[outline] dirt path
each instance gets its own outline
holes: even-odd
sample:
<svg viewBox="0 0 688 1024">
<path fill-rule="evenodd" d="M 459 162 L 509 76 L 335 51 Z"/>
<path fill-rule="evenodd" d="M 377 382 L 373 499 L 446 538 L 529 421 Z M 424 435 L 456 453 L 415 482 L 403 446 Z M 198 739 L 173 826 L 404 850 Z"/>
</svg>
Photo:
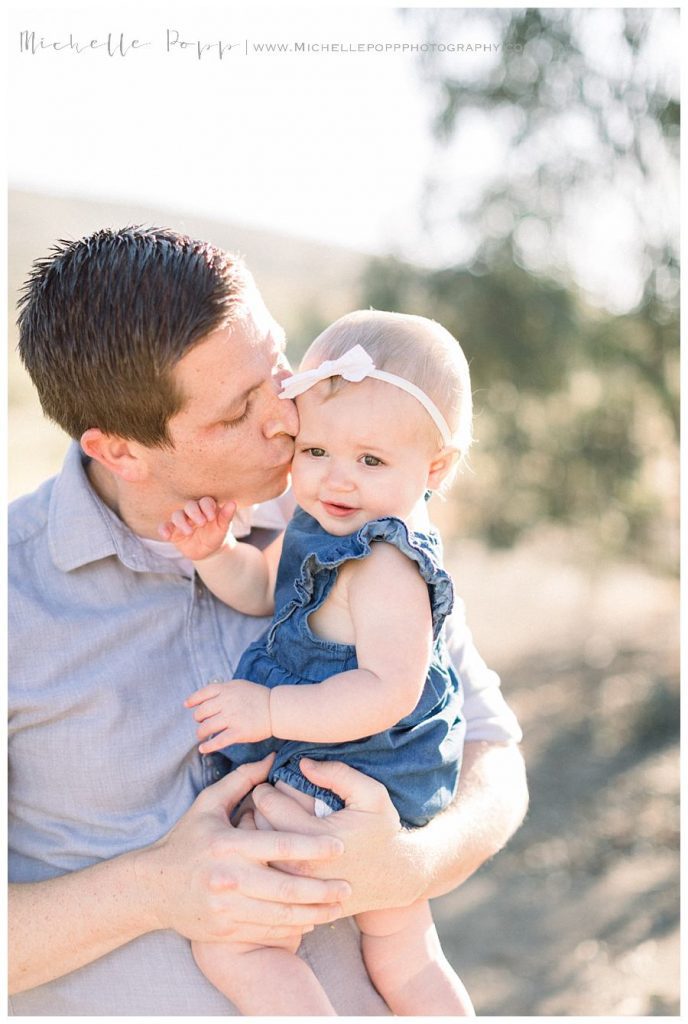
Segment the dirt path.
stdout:
<svg viewBox="0 0 688 1024">
<path fill-rule="evenodd" d="M 466 983 L 481 1015 L 674 1015 L 678 1013 L 678 585 L 637 566 L 588 564 L 570 540 L 549 536 L 508 553 L 491 554 L 477 545 L 462 545 L 452 552 L 451 565 L 481 652 L 503 677 L 505 690 L 523 725 L 532 804 L 527 821 L 508 848 L 458 891 L 434 903 L 434 911 L 447 953 Z"/>
</svg>

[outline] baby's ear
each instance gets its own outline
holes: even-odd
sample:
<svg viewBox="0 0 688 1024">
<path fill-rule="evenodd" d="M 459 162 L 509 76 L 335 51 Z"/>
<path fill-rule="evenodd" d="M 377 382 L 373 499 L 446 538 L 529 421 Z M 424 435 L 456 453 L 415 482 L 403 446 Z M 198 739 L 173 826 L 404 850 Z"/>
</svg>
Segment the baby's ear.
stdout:
<svg viewBox="0 0 688 1024">
<path fill-rule="evenodd" d="M 427 481 L 427 487 L 431 490 L 439 490 L 441 484 L 449 475 L 456 465 L 459 459 L 459 451 L 455 448 L 449 447 L 445 447 L 434 457 L 430 464 Z"/>
</svg>

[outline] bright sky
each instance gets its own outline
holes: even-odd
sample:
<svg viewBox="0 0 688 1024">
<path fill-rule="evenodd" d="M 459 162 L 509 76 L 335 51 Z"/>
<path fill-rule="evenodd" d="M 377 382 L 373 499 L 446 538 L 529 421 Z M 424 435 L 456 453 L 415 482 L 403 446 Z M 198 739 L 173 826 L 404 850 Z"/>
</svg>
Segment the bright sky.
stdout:
<svg viewBox="0 0 688 1024">
<path fill-rule="evenodd" d="M 421 202 L 426 174 L 438 165 L 428 130 L 434 103 L 419 81 L 416 56 L 411 51 L 361 52 L 294 52 L 297 45 L 409 45 L 423 42 L 420 27 L 391 8 L 376 6 L 265 7 L 220 3 L 105 3 L 56 8 L 45 0 L 30 6 L 15 0 L 10 22 L 9 178 L 15 188 L 92 198 L 132 199 L 264 227 L 370 251 L 393 250 L 412 261 L 455 261 L 467 255 L 452 215 L 429 244 L 421 229 Z M 639 278 L 628 267 L 628 216 L 619 197 L 599 197 L 591 217 L 574 212 L 576 239 L 570 255 L 592 297 L 622 309 L 638 299 Z M 504 163 L 506 141 L 496 122 L 469 125 L 441 161 L 451 180 L 451 205 L 472 203 L 483 180 Z M 448 34 L 435 42 L 490 43 L 478 15 L 457 40 Z M 452 55 L 464 70 L 495 58 L 479 53 Z M 20 32 L 33 30 L 39 53 L 20 53 Z M 122 42 L 127 55 L 88 48 L 90 39 L 105 44 L 109 32 L 115 49 Z M 596 22 L 592 37 L 604 55 L 605 24 Z M 291 44 L 292 53 L 260 52 L 261 44 Z M 660 40 L 657 61 L 665 62 L 672 40 Z"/>
<path fill-rule="evenodd" d="M 10 183 L 22 188 L 107 198 L 132 197 L 371 250 L 409 233 L 429 155 L 429 100 L 418 87 L 413 56 L 407 53 L 259 53 L 253 48 L 265 43 L 403 43 L 420 37 L 390 10 L 301 10 L 290 7 L 274 10 L 186 5 L 168 4 L 160 14 L 137 5 L 32 13 L 24 9 L 13 17 L 11 136 Z M 31 28 L 47 41 L 106 39 L 108 33 L 149 44 L 109 58 L 103 49 L 83 52 L 42 50 L 34 55 L 18 54 L 20 30 Z M 238 45 L 219 58 L 217 43 Z M 167 30 L 178 43 L 167 51 Z M 198 57 L 195 43 L 211 47 Z"/>
</svg>

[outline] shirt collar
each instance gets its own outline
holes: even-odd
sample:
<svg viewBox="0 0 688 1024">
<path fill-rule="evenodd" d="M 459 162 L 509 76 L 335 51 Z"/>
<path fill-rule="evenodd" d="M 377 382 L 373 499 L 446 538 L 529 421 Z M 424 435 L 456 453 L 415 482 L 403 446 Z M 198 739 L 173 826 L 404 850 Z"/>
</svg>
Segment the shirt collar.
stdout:
<svg viewBox="0 0 688 1024">
<path fill-rule="evenodd" d="M 135 535 L 98 496 L 91 485 L 86 472 L 87 458 L 75 440 L 69 448 L 62 470 L 56 479 L 51 496 L 48 523 L 49 546 L 52 559 L 57 568 L 63 571 L 70 571 L 104 558 L 114 556 L 133 571 L 168 573 L 174 570 L 169 561 L 148 550 Z"/>
</svg>

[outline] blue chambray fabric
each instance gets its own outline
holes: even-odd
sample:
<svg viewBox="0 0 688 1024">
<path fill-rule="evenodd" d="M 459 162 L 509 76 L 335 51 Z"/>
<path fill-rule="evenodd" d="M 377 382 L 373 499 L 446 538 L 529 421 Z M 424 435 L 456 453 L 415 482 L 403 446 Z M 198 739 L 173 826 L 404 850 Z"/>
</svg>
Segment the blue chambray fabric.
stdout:
<svg viewBox="0 0 688 1024">
<path fill-rule="evenodd" d="M 258 744 L 235 744 L 222 751 L 233 766 L 276 752 L 269 781 L 283 781 L 305 793 L 321 799 L 336 811 L 344 805 L 337 795 L 312 783 L 300 773 L 299 758 L 341 760 L 384 784 L 404 824 L 422 826 L 451 802 L 457 788 L 465 733 L 460 682 L 449 661 L 442 628 L 453 606 L 453 589 L 450 577 L 441 566 L 441 543 L 437 532 L 410 532 L 402 521 L 394 517 L 375 519 L 347 536 L 334 536 L 326 532 L 315 519 L 299 507 L 287 527 L 277 580 L 273 621 L 264 634 L 247 649 L 237 667 L 236 676 L 269 686 L 316 684 L 331 676 L 358 668 L 355 646 L 327 641 L 313 634 L 307 618 L 326 601 L 342 563 L 367 557 L 374 542 L 391 543 L 416 564 L 427 585 L 432 612 L 434 651 L 423 691 L 415 709 L 392 728 L 363 739 L 327 745 L 310 742 L 270 739 Z"/>
<path fill-rule="evenodd" d="M 148 550 L 90 489 L 79 445 L 71 446 L 61 475 L 11 505 L 9 529 L 9 776 L 9 875 L 12 882 L 34 882 L 56 877 L 155 841 L 172 827 L 204 786 L 215 781 L 228 767 L 219 758 L 199 756 L 193 716 L 181 703 L 190 692 L 214 678 L 231 678 L 242 652 L 265 626 L 267 620 L 242 616 L 215 599 L 197 578 L 182 574 L 174 564 Z M 75 972 L 10 998 L 10 1015 L 42 1016 L 180 1016 L 235 1015 L 235 1008 L 197 971 L 187 940 L 168 930 L 143 936 Z M 387 1010 L 368 980 L 360 955 L 358 931 L 350 920 L 306 934 L 299 954 L 311 964 L 340 1015 L 385 1015 Z"/>
</svg>

